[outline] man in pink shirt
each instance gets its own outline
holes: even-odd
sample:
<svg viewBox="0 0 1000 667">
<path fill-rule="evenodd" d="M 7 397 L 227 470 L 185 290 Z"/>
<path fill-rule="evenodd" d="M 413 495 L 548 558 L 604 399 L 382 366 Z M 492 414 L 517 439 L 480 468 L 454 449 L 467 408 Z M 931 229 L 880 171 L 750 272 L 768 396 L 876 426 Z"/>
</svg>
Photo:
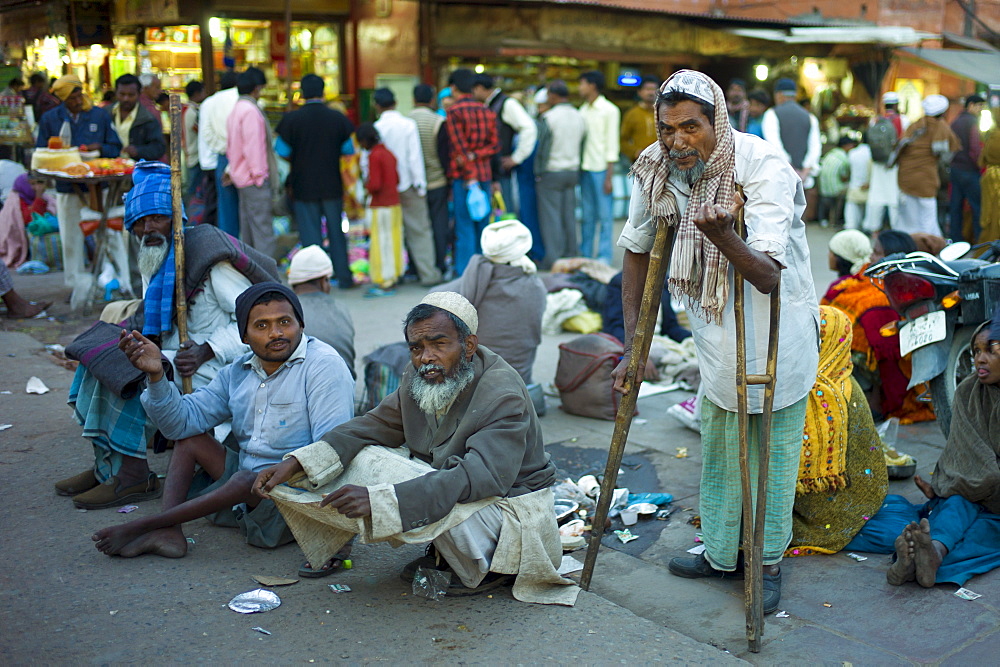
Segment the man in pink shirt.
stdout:
<svg viewBox="0 0 1000 667">
<path fill-rule="evenodd" d="M 239 192 L 239 219 L 241 240 L 268 256 L 274 256 L 275 242 L 272 225 L 272 195 L 271 178 L 276 172 L 271 153 L 271 132 L 266 119 L 257 103 L 266 82 L 263 72 L 252 67 L 238 76 L 237 87 L 239 98 L 227 120 L 227 154 L 228 164 L 223 181 L 224 186 L 233 183 Z"/>
</svg>

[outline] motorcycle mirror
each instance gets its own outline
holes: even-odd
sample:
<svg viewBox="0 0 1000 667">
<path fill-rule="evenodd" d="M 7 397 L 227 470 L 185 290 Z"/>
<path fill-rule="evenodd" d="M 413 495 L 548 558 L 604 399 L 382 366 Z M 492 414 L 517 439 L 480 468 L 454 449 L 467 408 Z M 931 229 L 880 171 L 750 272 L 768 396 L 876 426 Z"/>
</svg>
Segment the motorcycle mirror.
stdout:
<svg viewBox="0 0 1000 667">
<path fill-rule="evenodd" d="M 939 254 L 939 258 L 946 262 L 955 261 L 967 254 L 971 248 L 971 244 L 965 241 L 959 241 L 951 244 L 942 249 Z"/>
</svg>

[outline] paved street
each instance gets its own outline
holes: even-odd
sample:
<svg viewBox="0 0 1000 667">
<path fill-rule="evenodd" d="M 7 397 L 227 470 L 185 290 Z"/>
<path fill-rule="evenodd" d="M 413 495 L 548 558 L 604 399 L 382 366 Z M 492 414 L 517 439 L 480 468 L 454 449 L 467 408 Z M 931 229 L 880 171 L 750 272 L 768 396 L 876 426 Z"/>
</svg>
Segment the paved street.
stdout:
<svg viewBox="0 0 1000 667">
<path fill-rule="evenodd" d="M 633 492 L 665 491 L 675 496 L 670 521 L 641 521 L 633 530 L 641 538 L 625 546 L 606 538 L 590 593 L 582 593 L 575 608 L 544 607 L 517 603 L 505 588 L 490 597 L 432 601 L 416 597 L 396 576 L 401 566 L 420 553 L 418 547 L 357 546 L 353 570 L 275 590 L 284 602 L 275 611 L 244 617 L 224 606 L 234 595 L 256 588 L 251 575 L 293 576 L 303 557 L 294 544 L 270 552 L 245 546 L 236 531 L 210 526 L 204 519 L 187 525 L 186 534 L 196 541 L 186 558 L 175 561 L 149 556 L 128 560 L 103 556 L 94 549 L 89 536 L 98 528 L 157 511 L 158 501 L 143 503 L 135 514 L 75 510 L 69 500 L 55 495 L 51 483 L 84 469 L 92 460 L 88 442 L 82 439 L 65 400 L 72 376 L 45 352 L 43 343 L 68 343 L 90 320 L 68 317 L 61 275 L 15 276 L 15 286 L 25 297 L 55 299 L 54 321 L 0 323 L 0 392 L 0 422 L 14 426 L 0 433 L 0 459 L 9 507 L 3 516 L 5 566 L 0 574 L 0 647 L 7 663 L 90 663 L 223 661 L 505 663 L 729 662 L 739 658 L 758 664 L 906 664 L 991 664 L 1000 641 L 1000 572 L 974 578 L 967 587 L 983 596 L 971 602 L 953 596 L 955 585 L 891 587 L 885 581 L 886 555 L 858 562 L 843 554 L 792 559 L 783 562 L 783 618 L 768 617 L 762 653 L 746 653 L 741 582 L 678 579 L 666 571 L 667 560 L 693 546 L 696 529 L 686 520 L 697 513 L 701 456 L 698 436 L 664 414 L 666 408 L 690 395 L 676 392 L 641 399 L 622 479 Z M 613 424 L 566 415 L 552 398 L 542 423 L 545 439 L 561 468 L 572 474 L 602 470 Z M 403 315 L 424 294 L 420 287 L 404 286 L 392 297 L 367 301 L 359 289 L 340 296 L 355 316 L 358 360 L 382 344 L 400 340 Z M 930 473 L 944 443 L 937 425 L 930 423 L 901 428 L 901 449 L 917 457 L 921 474 Z M 826 242 L 833 231 L 811 227 L 814 273 L 820 293 L 834 276 L 826 267 Z M 575 335 L 546 336 L 536 364 L 535 378 L 546 383 L 554 377 L 559 344 Z M 23 392 L 30 376 L 39 376 L 52 391 L 40 396 Z M 915 500 L 920 496 L 911 481 L 892 482 L 890 490 Z M 150 466 L 160 474 L 166 471 L 168 455 L 153 455 Z M 353 591 L 335 596 L 326 585 L 345 582 Z M 688 448 L 687 458 L 676 458 L 678 446 Z"/>
</svg>

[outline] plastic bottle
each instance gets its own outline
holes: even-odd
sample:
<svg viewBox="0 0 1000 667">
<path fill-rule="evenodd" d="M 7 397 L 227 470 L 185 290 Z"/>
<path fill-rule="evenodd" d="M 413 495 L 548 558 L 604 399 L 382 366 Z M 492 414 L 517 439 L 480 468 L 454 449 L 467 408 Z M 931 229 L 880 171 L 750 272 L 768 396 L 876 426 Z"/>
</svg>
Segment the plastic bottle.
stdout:
<svg viewBox="0 0 1000 667">
<path fill-rule="evenodd" d="M 59 136 L 62 142 L 62 148 L 67 149 L 73 147 L 72 136 L 72 130 L 69 121 L 64 121 L 60 130 Z"/>
</svg>

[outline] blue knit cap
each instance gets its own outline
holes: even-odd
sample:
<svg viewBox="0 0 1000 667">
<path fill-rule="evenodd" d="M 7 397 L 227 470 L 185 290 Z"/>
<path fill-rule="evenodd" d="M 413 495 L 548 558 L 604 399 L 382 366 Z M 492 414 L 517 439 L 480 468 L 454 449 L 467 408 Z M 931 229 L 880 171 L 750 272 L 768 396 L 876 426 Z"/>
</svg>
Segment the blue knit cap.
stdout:
<svg viewBox="0 0 1000 667">
<path fill-rule="evenodd" d="M 147 215 L 159 214 L 173 216 L 171 188 L 171 177 L 169 165 L 157 161 L 140 161 L 135 167 L 133 174 L 133 188 L 124 196 L 125 208 L 124 225 L 129 232 L 136 222 Z M 182 206 L 182 219 L 187 222 L 186 214 Z"/>
</svg>

